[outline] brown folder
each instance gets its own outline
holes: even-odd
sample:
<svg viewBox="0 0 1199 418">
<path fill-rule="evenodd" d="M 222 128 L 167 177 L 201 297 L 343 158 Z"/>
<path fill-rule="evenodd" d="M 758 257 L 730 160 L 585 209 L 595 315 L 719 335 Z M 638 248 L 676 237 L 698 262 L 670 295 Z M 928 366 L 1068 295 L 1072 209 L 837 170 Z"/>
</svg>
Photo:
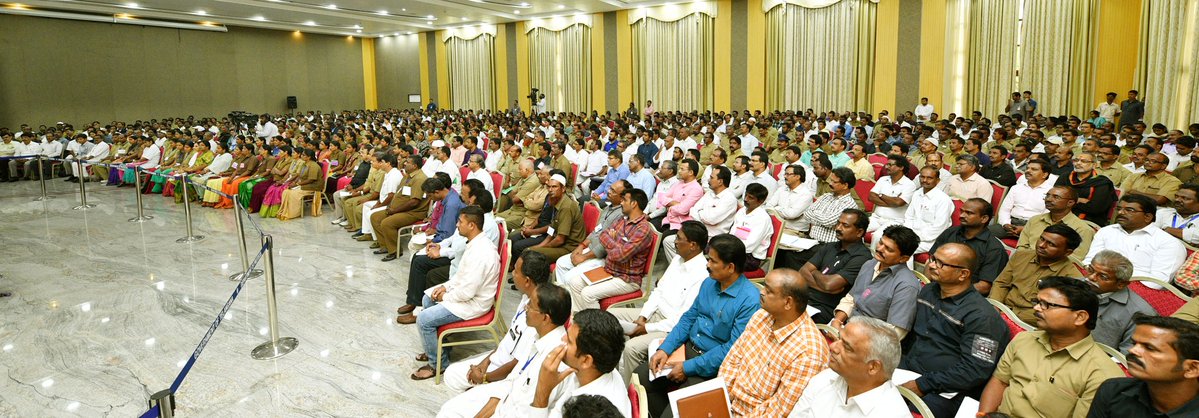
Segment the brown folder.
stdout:
<svg viewBox="0 0 1199 418">
<path fill-rule="evenodd" d="M 677 406 L 679 418 L 730 418 L 728 403 L 723 388 L 714 388 L 714 389 L 683 398 L 677 400 Z"/>
<path fill-rule="evenodd" d="M 584 273 L 584 277 L 588 280 L 589 284 L 587 285 L 592 285 L 597 284 L 611 279 L 614 277 L 609 273 L 607 272 L 603 265 L 596 268 L 588 271 Z"/>
</svg>

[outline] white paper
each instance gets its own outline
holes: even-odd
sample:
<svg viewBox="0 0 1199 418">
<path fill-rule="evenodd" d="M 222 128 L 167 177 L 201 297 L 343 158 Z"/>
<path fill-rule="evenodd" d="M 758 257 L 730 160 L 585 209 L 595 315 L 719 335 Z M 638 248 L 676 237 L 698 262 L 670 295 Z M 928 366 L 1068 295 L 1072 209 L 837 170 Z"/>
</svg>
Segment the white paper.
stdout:
<svg viewBox="0 0 1199 418">
<path fill-rule="evenodd" d="M 663 338 L 658 338 L 653 340 L 649 343 L 648 350 L 649 358 L 652 359 L 653 355 L 658 351 L 659 347 L 664 340 Z M 650 381 L 655 380 L 667 376 L 673 368 L 669 366 L 665 366 L 657 373 L 650 372 Z M 668 356 L 673 353 L 666 353 Z"/>
<path fill-rule="evenodd" d="M 411 196 L 412 191 L 410 186 L 404 186 L 401 191 L 402 196 Z"/>
<path fill-rule="evenodd" d="M 955 415 L 955 418 L 972 418 L 976 416 L 980 406 L 978 401 L 970 397 L 964 397 L 959 409 Z"/>
<path fill-rule="evenodd" d="M 910 381 L 918 379 L 922 375 L 911 371 L 898 368 L 894 370 L 892 377 L 892 382 L 897 386 L 899 386 Z M 939 395 L 947 399 L 951 399 L 957 395 L 956 391 L 951 393 L 939 393 Z M 975 411 L 977 411 L 977 405 L 976 403 Z"/>
<path fill-rule="evenodd" d="M 554 227 L 553 226 L 549 226 L 548 229 L 547 234 L 550 236 L 554 236 L 556 231 Z"/>
<path fill-rule="evenodd" d="M 817 240 L 804 238 L 795 235 L 783 234 L 780 239 L 780 246 L 786 247 L 791 249 L 804 250 L 809 249 L 820 243 Z"/>
<path fill-rule="evenodd" d="M 719 376 L 704 382 L 683 388 L 668 393 L 668 397 L 673 414 L 677 417 L 681 416 L 678 411 L 677 401 L 680 399 L 686 398 L 698 394 L 714 390 L 719 389 L 723 392 L 726 404 L 726 408 L 728 408 L 728 398 L 727 388 L 722 378 Z M 727 415 L 733 416 L 730 409 Z"/>
<path fill-rule="evenodd" d="M 638 327 L 635 323 L 624 320 L 618 320 L 621 326 L 625 335 L 629 335 Z M 654 352 L 650 351 L 651 355 Z M 656 345 L 655 348 L 656 350 Z"/>
<path fill-rule="evenodd" d="M 410 240 L 413 245 L 425 245 L 428 240 L 428 236 L 424 232 L 420 233 L 416 233 L 412 236 Z"/>
</svg>

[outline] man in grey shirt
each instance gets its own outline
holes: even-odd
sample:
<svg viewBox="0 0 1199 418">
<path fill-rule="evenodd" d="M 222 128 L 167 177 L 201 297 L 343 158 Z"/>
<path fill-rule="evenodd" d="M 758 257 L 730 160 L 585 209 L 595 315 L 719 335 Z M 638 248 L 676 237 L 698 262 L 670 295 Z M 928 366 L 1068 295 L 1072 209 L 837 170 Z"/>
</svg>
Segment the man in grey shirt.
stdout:
<svg viewBox="0 0 1199 418">
<path fill-rule="evenodd" d="M 916 310 L 917 298 L 921 285 L 913 272 L 908 268 L 906 263 L 916 250 L 921 240 L 911 229 L 901 225 L 892 225 L 884 230 L 877 247 L 875 258 L 863 264 L 850 291 L 838 305 L 831 325 L 839 329 L 844 325 L 850 316 L 863 315 L 884 321 L 894 326 L 901 339 L 912 327 Z"/>
<path fill-rule="evenodd" d="M 1115 115 L 1119 117 L 1119 129 L 1127 125 L 1132 125 L 1143 120 L 1144 113 L 1144 102 L 1138 99 L 1139 92 L 1136 90 L 1130 90 L 1128 93 L 1128 99 L 1121 102 L 1119 111 Z"/>
<path fill-rule="evenodd" d="M 1024 100 L 1022 96 L 1019 92 L 1012 92 L 1010 100 L 1005 109 L 1005 112 L 1010 116 L 1015 117 L 1015 115 L 1020 115 L 1023 120 L 1028 120 L 1030 116 L 1030 103 Z"/>
<path fill-rule="evenodd" d="M 1129 281 L 1133 273 L 1133 263 L 1116 251 L 1102 250 L 1094 256 L 1088 269 L 1086 279 L 1095 286 L 1100 302 L 1097 324 L 1091 334 L 1095 341 L 1117 349 L 1126 355 L 1133 344 L 1132 337 L 1135 326 L 1133 319 L 1138 313 L 1153 316 L 1158 314 L 1155 309 L 1137 294 L 1128 289 Z"/>
</svg>

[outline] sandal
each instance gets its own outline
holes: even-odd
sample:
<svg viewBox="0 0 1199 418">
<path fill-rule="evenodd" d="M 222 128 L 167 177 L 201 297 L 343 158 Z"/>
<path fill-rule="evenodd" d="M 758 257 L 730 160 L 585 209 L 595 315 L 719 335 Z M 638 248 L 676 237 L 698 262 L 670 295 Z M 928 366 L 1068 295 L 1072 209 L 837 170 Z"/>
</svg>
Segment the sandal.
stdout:
<svg viewBox="0 0 1199 418">
<path fill-rule="evenodd" d="M 436 375 L 432 367 L 427 365 L 422 367 L 409 376 L 413 380 L 426 380 L 432 378 Z"/>
<path fill-rule="evenodd" d="M 429 358 L 426 353 L 419 353 L 415 358 L 416 361 L 424 362 L 428 362 Z"/>
</svg>

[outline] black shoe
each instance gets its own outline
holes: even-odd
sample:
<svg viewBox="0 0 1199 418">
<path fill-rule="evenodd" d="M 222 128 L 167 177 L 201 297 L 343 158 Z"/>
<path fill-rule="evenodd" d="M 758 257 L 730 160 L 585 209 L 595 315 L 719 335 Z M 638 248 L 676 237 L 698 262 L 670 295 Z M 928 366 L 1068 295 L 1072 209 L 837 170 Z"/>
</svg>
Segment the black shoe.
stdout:
<svg viewBox="0 0 1199 418">
<path fill-rule="evenodd" d="M 75 177 L 71 176 L 73 177 L 69 177 L 65 179 L 64 178 L 64 182 L 70 182 L 76 179 L 78 177 Z"/>
<path fill-rule="evenodd" d="M 380 260 L 383 262 L 389 262 L 394 260 L 398 257 L 397 256 L 396 254 L 389 254 L 389 255 Z"/>
<path fill-rule="evenodd" d="M 375 254 L 388 254 L 389 252 L 388 250 L 384 249 L 379 249 L 372 252 Z"/>
<path fill-rule="evenodd" d="M 370 246 L 371 249 L 377 249 L 381 248 L 381 246 L 377 241 Z"/>
<path fill-rule="evenodd" d="M 358 232 L 351 235 L 352 236 L 350 237 L 355 239 L 364 235 L 366 235 L 361 232 Z"/>
</svg>

